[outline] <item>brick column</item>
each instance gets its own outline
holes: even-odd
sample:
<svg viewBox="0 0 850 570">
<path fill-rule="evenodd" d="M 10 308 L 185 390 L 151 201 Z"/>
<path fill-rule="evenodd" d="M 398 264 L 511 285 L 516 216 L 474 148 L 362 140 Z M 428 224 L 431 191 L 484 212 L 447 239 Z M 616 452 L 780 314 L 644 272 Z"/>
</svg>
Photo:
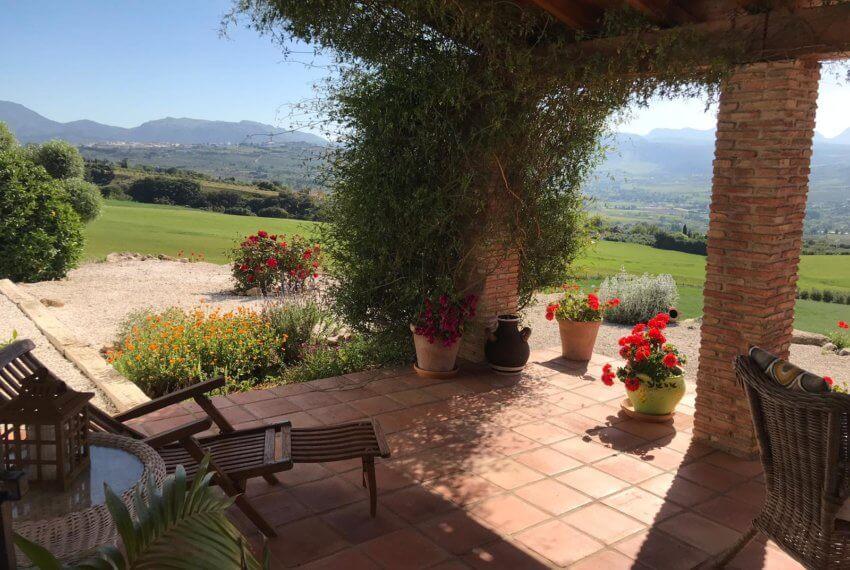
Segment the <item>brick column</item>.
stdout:
<svg viewBox="0 0 850 570">
<path fill-rule="evenodd" d="M 481 220 L 481 234 L 470 238 L 472 250 L 466 260 L 459 279 L 461 289 L 466 293 L 472 293 L 479 297 L 476 318 L 466 324 L 459 356 L 474 363 L 485 361 L 484 348 L 486 340 L 486 328 L 494 325 L 499 315 L 516 313 L 518 309 L 518 294 L 520 263 L 518 254 L 513 245 L 512 237 L 507 229 L 510 225 L 507 218 L 509 211 L 496 183 L 490 197 L 486 218 Z"/>
<path fill-rule="evenodd" d="M 753 343 L 787 358 L 792 335 L 797 275 L 801 247 L 820 68 L 817 62 L 790 61 L 753 64 L 738 68 L 725 86 L 720 98 L 708 242 L 708 252 L 694 434 L 697 439 L 740 456 L 753 456 L 758 452 L 747 403 L 735 379 L 732 361 Z"/>
</svg>

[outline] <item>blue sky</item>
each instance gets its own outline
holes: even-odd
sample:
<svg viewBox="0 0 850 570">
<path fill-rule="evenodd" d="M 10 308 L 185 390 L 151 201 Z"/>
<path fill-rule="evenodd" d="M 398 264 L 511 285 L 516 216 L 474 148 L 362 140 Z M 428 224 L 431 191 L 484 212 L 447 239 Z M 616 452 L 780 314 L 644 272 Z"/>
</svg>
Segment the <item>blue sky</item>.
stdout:
<svg viewBox="0 0 850 570">
<path fill-rule="evenodd" d="M 288 58 L 318 64 L 317 68 L 286 60 L 279 46 L 245 27 L 231 27 L 228 40 L 218 36 L 220 19 L 230 8 L 230 0 L 0 0 L 0 99 L 18 102 L 53 120 L 67 121 L 85 118 L 112 125 L 131 126 L 166 116 L 227 120 L 253 120 L 285 127 L 293 126 L 288 122 L 290 106 L 314 96 L 313 85 L 326 74 L 326 60 L 308 54 L 295 54 Z M 706 113 L 702 101 L 660 102 L 636 113 L 620 130 L 643 133 L 657 127 L 674 128 L 689 127 L 706 129 L 714 126 L 714 109 Z M 829 137 L 850 127 L 850 88 L 829 77 L 822 81 L 817 128 Z M 292 45 L 292 50 L 310 51 L 308 46 Z"/>
</svg>

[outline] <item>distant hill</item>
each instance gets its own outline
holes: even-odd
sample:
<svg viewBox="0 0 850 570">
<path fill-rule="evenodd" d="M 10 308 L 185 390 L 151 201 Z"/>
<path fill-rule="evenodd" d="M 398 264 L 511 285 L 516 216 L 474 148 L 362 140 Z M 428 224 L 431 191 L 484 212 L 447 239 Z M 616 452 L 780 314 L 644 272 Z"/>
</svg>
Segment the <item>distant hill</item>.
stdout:
<svg viewBox="0 0 850 570">
<path fill-rule="evenodd" d="M 275 145 L 293 143 L 328 145 L 328 140 L 314 134 L 295 131 L 291 132 L 269 125 L 250 121 L 232 122 L 170 117 L 146 122 L 136 127 L 126 128 L 107 125 L 88 120 L 80 120 L 64 123 L 51 120 L 20 104 L 7 101 L 0 101 L 0 121 L 5 122 L 22 143 L 39 142 L 57 138 L 76 144 L 119 143 L 208 144 L 217 145 L 240 144 L 264 144 Z"/>
</svg>

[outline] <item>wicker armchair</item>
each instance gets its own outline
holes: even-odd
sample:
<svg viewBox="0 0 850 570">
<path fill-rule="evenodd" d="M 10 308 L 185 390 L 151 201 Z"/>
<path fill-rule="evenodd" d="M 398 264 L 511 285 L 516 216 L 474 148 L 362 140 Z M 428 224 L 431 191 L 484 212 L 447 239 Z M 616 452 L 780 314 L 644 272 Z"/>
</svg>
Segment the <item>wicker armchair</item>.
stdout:
<svg viewBox="0 0 850 570">
<path fill-rule="evenodd" d="M 783 388 L 769 377 L 747 356 L 740 356 L 736 361 L 736 372 L 744 387 L 750 404 L 755 430 L 760 446 L 766 486 L 765 502 L 750 531 L 715 564 L 720 567 L 729 562 L 759 531 L 771 539 L 787 553 L 808 568 L 850 568 L 850 523 L 836 518 L 836 513 L 850 494 L 850 429 L 847 424 L 850 413 L 850 396 L 842 394 L 810 394 Z"/>
</svg>

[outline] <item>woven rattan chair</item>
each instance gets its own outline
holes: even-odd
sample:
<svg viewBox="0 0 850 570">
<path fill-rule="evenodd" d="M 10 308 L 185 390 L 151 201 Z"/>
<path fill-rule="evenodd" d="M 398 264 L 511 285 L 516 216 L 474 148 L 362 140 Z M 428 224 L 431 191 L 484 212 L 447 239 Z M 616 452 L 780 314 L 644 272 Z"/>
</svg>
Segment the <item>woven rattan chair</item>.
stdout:
<svg viewBox="0 0 850 570">
<path fill-rule="evenodd" d="M 715 561 L 714 566 L 723 567 L 759 532 L 771 539 L 787 553 L 808 568 L 850 568 L 850 523 L 836 518 L 836 513 L 850 494 L 850 431 L 847 426 L 850 415 L 850 396 L 836 393 L 813 394 L 787 389 L 777 384 L 748 356 L 739 356 L 736 361 L 736 372 L 746 391 L 760 448 L 765 477 L 766 494 L 764 503 L 751 528 L 734 547 Z"/>
<path fill-rule="evenodd" d="M 210 453 L 210 467 L 214 474 L 214 481 L 224 492 L 233 497 L 240 510 L 268 537 L 276 536 L 273 528 L 244 496 L 245 480 L 262 475 L 270 484 L 278 484 L 274 473 L 291 469 L 292 461 L 290 449 L 290 421 L 249 429 L 236 431 L 209 399 L 208 392 L 224 386 L 224 378 L 219 378 L 197 384 L 143 404 L 122 413 L 111 416 L 93 405 L 89 405 L 89 416 L 92 430 L 121 435 L 143 441 L 155 449 L 162 457 L 170 474 L 179 465 L 183 465 L 188 475 L 192 476 L 206 453 Z M 0 350 L 0 399 L 7 400 L 18 393 L 23 379 L 44 366 L 31 352 L 35 347 L 31 340 L 25 339 L 14 342 Z M 208 418 L 195 421 L 150 437 L 125 423 L 191 398 L 207 413 Z M 214 421 L 221 433 L 203 437 L 195 437 L 210 428 Z"/>
</svg>

